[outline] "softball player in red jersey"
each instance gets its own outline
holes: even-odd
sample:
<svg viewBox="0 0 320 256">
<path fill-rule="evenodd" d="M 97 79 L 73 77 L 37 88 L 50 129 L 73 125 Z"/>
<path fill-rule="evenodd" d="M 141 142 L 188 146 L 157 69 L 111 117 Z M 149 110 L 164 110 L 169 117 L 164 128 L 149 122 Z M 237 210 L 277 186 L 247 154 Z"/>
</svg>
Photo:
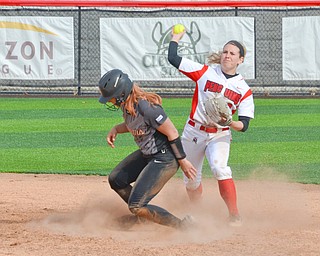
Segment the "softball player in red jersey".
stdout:
<svg viewBox="0 0 320 256">
<path fill-rule="evenodd" d="M 181 72 L 196 83 L 194 94 L 192 100 L 191 111 L 182 135 L 182 142 L 188 159 L 194 166 L 198 170 L 196 180 L 191 180 L 184 176 L 187 192 L 191 201 L 196 201 L 201 198 L 202 190 L 202 183 L 201 185 L 203 161 L 206 156 L 214 177 L 218 180 L 220 194 L 228 207 L 229 215 L 228 219 L 231 226 L 240 226 L 242 222 L 237 205 L 237 198 L 235 185 L 232 176 L 232 172 L 228 164 L 231 139 L 231 129 L 243 132 L 247 130 L 249 125 L 250 119 L 254 119 L 254 104 L 252 92 L 242 76 L 236 72 L 238 66 L 244 61 L 245 53 L 245 49 L 243 45 L 237 41 L 233 40 L 226 43 L 223 48 L 223 52 L 211 54 L 208 58 L 208 64 L 218 64 L 214 66 L 198 63 L 187 58 L 178 56 L 178 43 L 186 31 L 179 34 L 172 34 L 172 38 L 169 46 L 168 57 L 169 62 Z M 233 120 L 229 127 L 215 126 L 210 126 L 209 121 L 206 116 L 203 104 L 214 93 L 220 93 L 233 102 L 233 104 L 229 104 L 233 114 L 238 110 L 238 121 Z"/>
</svg>

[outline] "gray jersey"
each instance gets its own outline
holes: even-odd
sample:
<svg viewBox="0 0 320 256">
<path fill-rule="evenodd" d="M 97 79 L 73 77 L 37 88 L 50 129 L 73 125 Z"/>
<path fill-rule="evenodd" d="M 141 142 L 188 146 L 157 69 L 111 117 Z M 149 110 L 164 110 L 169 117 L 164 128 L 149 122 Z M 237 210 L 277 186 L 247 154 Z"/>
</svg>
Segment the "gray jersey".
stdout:
<svg viewBox="0 0 320 256">
<path fill-rule="evenodd" d="M 134 137 L 135 141 L 144 155 L 151 155 L 156 153 L 168 145 L 168 141 L 167 136 L 157 131 L 157 128 L 167 119 L 167 115 L 165 113 L 163 109 L 160 105 L 151 105 L 148 101 L 144 100 L 139 100 L 135 108 L 137 114 L 135 117 L 124 111 L 123 116 L 126 124 L 129 130 Z"/>
</svg>

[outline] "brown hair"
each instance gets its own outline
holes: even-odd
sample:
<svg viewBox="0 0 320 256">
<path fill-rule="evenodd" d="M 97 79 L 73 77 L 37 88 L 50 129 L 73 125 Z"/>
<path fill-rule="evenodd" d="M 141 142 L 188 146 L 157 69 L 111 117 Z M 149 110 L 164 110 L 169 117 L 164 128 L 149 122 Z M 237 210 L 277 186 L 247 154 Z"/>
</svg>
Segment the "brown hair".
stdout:
<svg viewBox="0 0 320 256">
<path fill-rule="evenodd" d="M 210 54 L 207 58 L 208 62 L 208 64 L 220 64 L 221 57 L 222 51 L 218 51 L 220 52 L 215 52 Z"/>
<path fill-rule="evenodd" d="M 134 82 L 133 86 L 131 94 L 130 94 L 125 103 L 125 108 L 132 116 L 136 116 L 135 105 L 136 104 L 137 104 L 139 99 L 143 99 L 148 101 L 151 104 L 157 104 L 161 105 L 162 103 L 162 99 L 158 94 L 144 91 L 144 90 L 135 83 Z"/>
<path fill-rule="evenodd" d="M 220 64 L 221 59 L 222 51 L 218 51 L 220 52 L 215 52 L 210 54 L 207 58 L 208 64 Z M 241 43 L 235 40 L 232 40 L 228 42 L 224 45 L 224 48 L 227 44 L 231 44 L 235 46 L 239 49 L 239 53 L 240 57 L 245 57 L 246 53 L 246 49 L 244 45 Z"/>
<path fill-rule="evenodd" d="M 232 40 L 228 42 L 224 45 L 230 44 L 235 46 L 239 49 L 240 53 L 240 57 L 245 57 L 246 53 L 246 49 L 243 44 L 235 40 Z"/>
</svg>

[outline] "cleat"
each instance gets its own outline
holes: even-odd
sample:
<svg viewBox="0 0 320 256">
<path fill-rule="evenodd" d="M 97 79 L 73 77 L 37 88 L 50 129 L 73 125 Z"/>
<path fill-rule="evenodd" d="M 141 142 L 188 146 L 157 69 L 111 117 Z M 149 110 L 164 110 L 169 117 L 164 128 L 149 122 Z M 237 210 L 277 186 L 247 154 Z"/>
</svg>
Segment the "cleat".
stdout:
<svg viewBox="0 0 320 256">
<path fill-rule="evenodd" d="M 129 214 L 130 215 L 127 215 L 121 216 L 115 219 L 115 221 L 119 228 L 123 230 L 127 230 L 131 228 L 133 226 L 138 223 L 139 220 L 137 216 Z"/>
<path fill-rule="evenodd" d="M 234 227 L 241 227 L 243 223 L 242 224 L 242 219 L 240 215 L 230 215 L 228 219 L 229 226 Z"/>
<path fill-rule="evenodd" d="M 181 230 L 187 230 L 193 228 L 195 225 L 195 221 L 194 217 L 190 215 L 187 215 L 181 220 L 179 228 Z"/>
</svg>

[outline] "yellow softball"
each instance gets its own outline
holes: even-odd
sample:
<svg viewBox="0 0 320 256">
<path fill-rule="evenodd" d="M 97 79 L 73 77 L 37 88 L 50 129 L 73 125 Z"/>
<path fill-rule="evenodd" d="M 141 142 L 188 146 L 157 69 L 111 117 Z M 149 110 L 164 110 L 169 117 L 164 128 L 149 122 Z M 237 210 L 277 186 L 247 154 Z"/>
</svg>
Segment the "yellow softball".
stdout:
<svg viewBox="0 0 320 256">
<path fill-rule="evenodd" d="M 176 24 L 173 29 L 173 33 L 176 34 L 178 34 L 184 31 L 185 29 L 184 25 L 180 24 Z"/>
</svg>

